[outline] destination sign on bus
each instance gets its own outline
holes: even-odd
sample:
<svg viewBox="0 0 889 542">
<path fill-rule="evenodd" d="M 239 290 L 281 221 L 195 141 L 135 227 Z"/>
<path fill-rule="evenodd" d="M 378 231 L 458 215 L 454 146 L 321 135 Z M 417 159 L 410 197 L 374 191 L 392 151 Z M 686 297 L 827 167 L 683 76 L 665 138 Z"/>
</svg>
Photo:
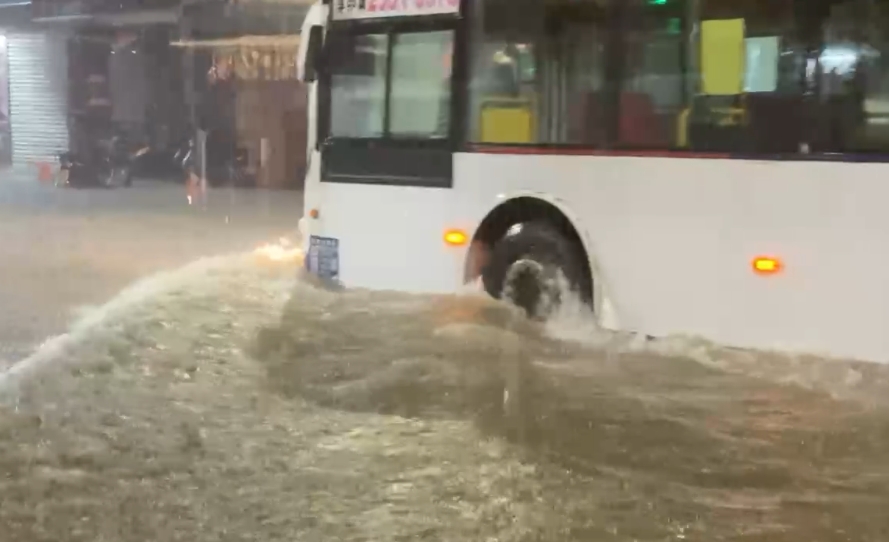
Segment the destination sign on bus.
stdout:
<svg viewBox="0 0 889 542">
<path fill-rule="evenodd" d="M 362 19 L 391 17 L 403 17 L 458 13 L 460 0 L 332 0 L 333 16 L 335 20 Z"/>
</svg>

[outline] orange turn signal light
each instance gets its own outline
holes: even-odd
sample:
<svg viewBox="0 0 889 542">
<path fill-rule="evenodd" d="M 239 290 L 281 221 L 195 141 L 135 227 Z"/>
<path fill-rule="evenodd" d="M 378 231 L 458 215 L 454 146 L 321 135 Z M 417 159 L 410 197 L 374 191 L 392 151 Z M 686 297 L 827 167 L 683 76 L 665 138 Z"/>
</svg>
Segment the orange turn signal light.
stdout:
<svg viewBox="0 0 889 542">
<path fill-rule="evenodd" d="M 752 264 L 753 271 L 758 274 L 767 275 L 779 273 L 783 269 L 783 265 L 779 258 L 769 256 L 760 256 L 753 259 Z"/>
<path fill-rule="evenodd" d="M 453 229 L 451 230 L 447 230 L 444 234 L 444 240 L 446 244 L 453 246 L 461 246 L 467 243 L 468 237 L 464 231 Z"/>
</svg>

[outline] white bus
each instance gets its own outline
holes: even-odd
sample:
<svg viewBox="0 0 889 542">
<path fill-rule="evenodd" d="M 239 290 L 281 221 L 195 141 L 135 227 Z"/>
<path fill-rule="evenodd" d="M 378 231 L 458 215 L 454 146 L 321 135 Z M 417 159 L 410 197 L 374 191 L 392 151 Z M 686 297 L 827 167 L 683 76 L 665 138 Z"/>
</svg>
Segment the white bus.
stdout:
<svg viewBox="0 0 889 542">
<path fill-rule="evenodd" d="M 878 0 L 331 0 L 313 6 L 304 24 L 299 59 L 303 78 L 311 85 L 309 155 L 303 229 L 309 270 L 348 286 L 420 292 L 453 292 L 478 279 L 493 297 L 506 292 L 532 315 L 546 317 L 547 277 L 559 270 L 604 327 L 654 336 L 695 335 L 729 346 L 782 350 L 882 362 L 889 361 L 889 63 L 889 2 Z"/>
</svg>

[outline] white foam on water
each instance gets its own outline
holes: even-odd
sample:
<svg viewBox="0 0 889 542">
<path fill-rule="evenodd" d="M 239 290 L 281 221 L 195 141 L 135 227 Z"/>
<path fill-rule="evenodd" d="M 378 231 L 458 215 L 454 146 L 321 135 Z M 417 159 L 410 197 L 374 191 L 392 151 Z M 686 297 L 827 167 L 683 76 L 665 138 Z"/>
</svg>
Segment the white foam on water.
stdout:
<svg viewBox="0 0 889 542">
<path fill-rule="evenodd" d="M 759 353 L 751 350 L 740 350 L 722 346 L 700 337 L 689 335 L 676 335 L 661 337 L 650 337 L 636 332 L 607 330 L 598 326 L 589 306 L 581 301 L 574 292 L 563 294 L 564 301 L 558 312 L 547 322 L 546 329 L 550 336 L 557 339 L 575 342 L 592 348 L 619 353 L 647 353 L 665 358 L 676 357 L 685 357 L 707 365 L 723 365 L 721 361 L 726 354 L 737 358 L 739 352 L 744 352 L 749 357 L 754 357 Z"/>
<path fill-rule="evenodd" d="M 242 253 L 202 258 L 177 269 L 157 273 L 137 281 L 123 290 L 109 302 L 99 307 L 81 308 L 78 315 L 67 332 L 48 339 L 43 343 L 29 356 L 15 363 L 0 374 L 0 396 L 4 396 L 14 391 L 18 383 L 24 378 L 51 363 L 62 363 L 71 347 L 98 329 L 118 321 L 121 316 L 138 305 L 165 293 L 196 283 L 198 279 L 215 271 L 234 268 L 248 264 L 255 265 L 253 255 Z"/>
<path fill-rule="evenodd" d="M 608 355 L 633 354 L 648 355 L 648 359 L 667 363 L 676 358 L 685 358 L 705 366 L 727 372 L 825 392 L 837 398 L 852 398 L 875 404 L 889 404 L 889 365 L 834 358 L 810 353 L 733 347 L 719 344 L 698 336 L 686 335 L 674 335 L 662 337 L 648 337 L 642 334 L 625 331 L 612 331 L 598 327 L 589 307 L 575 294 L 570 292 L 562 297 L 563 303 L 558 312 L 546 323 L 546 333 L 553 338 L 573 342 Z M 563 284 L 562 289 L 565 293 L 567 284 Z"/>
<path fill-rule="evenodd" d="M 813 357 L 788 353 L 748 350 L 726 347 L 694 336 L 673 336 L 652 338 L 636 333 L 603 329 L 598 326 L 589 308 L 577 295 L 567 292 L 567 284 L 561 279 L 562 303 L 545 328 L 548 335 L 555 339 L 573 342 L 606 354 L 647 354 L 666 363 L 672 358 L 683 357 L 714 368 L 812 387 L 849 390 L 865 386 L 870 382 L 855 366 L 836 363 L 813 363 Z M 137 306 L 160 295 L 188 287 L 220 288 L 212 274 L 219 271 L 256 268 L 256 254 L 242 253 L 200 259 L 181 268 L 149 276 L 128 287 L 104 305 L 81 310 L 67 333 L 48 339 L 32 354 L 0 373 L 0 398 L 14 396 L 20 381 L 37 370 L 52 364 L 64 364 L 72 347 L 99 330 L 113 325 Z M 395 296 L 391 298 L 368 294 L 368 309 L 381 309 L 380 303 L 389 303 L 387 310 L 408 309 L 426 303 L 425 296 Z M 338 296 L 322 289 L 310 288 L 302 302 L 326 304 L 335 300 Z M 471 303 L 473 298 L 488 298 L 480 281 L 465 285 L 457 294 Z M 349 295 L 362 297 L 361 291 L 350 290 Z M 200 280 L 209 275 L 211 280 Z"/>
</svg>

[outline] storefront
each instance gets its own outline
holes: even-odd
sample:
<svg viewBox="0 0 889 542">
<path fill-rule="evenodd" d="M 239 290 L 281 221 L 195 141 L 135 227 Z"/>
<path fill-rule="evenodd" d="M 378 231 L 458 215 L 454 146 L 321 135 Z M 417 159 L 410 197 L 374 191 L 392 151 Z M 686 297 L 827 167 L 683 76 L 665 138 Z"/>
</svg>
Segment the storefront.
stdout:
<svg viewBox="0 0 889 542">
<path fill-rule="evenodd" d="M 105 138 L 113 131 L 123 131 L 157 149 L 166 151 L 174 139 L 187 133 L 187 109 L 184 104 L 181 61 L 168 44 L 177 37 L 181 10 L 178 0 L 156 0 L 148 7 L 136 0 L 123 0 L 111 3 L 87 3 L 64 0 L 34 0 L 21 4 L 22 24 L 8 34 L 12 145 L 15 163 L 53 160 L 60 151 L 90 146 L 96 138 Z"/>
<path fill-rule="evenodd" d="M 282 188 L 300 187 L 305 171 L 306 94 L 303 86 L 296 78 L 296 51 L 299 41 L 297 36 L 249 36 L 230 40 L 221 40 L 207 43 L 212 49 L 213 64 L 208 75 L 211 85 L 228 85 L 233 91 L 234 124 L 238 147 L 246 151 L 249 172 L 255 179 L 258 186 Z"/>
<path fill-rule="evenodd" d="M 245 151 L 248 173 L 260 187 L 297 188 L 302 186 L 305 171 L 306 91 L 296 76 L 296 57 L 299 40 L 298 30 L 306 9 L 302 3 L 257 3 L 245 2 L 217 12 L 205 5 L 190 12 L 192 37 L 176 43 L 204 62 L 195 62 L 199 101 L 211 101 L 217 110 L 213 115 L 218 119 L 227 119 L 238 148 Z M 221 129 L 226 129 L 223 122 L 217 121 Z"/>
<path fill-rule="evenodd" d="M 79 142 L 106 136 L 112 132 L 126 133 L 130 138 L 146 143 L 157 154 L 170 154 L 173 146 L 188 133 L 188 117 L 184 97 L 183 69 L 179 50 L 169 46 L 178 31 L 173 25 L 153 23 L 119 28 L 94 25 L 77 29 L 69 44 L 69 109 L 76 126 L 72 126 L 73 147 L 76 151 Z M 156 167 L 146 174 L 163 177 L 165 173 Z"/>
</svg>

